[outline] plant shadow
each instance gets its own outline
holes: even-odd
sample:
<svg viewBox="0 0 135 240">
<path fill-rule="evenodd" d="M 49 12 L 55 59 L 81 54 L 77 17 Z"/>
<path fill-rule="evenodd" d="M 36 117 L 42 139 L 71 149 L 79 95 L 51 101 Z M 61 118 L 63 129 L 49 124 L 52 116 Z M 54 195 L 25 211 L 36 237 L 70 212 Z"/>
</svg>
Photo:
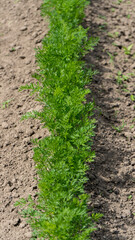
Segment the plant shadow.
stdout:
<svg viewBox="0 0 135 240">
<path fill-rule="evenodd" d="M 96 134 L 94 138 L 93 146 L 96 156 L 94 163 L 90 163 L 90 170 L 87 174 L 89 180 L 88 181 L 86 187 L 87 193 L 91 195 L 91 201 L 89 205 L 90 212 L 103 213 L 104 215 L 97 225 L 98 230 L 92 235 L 92 239 L 101 240 L 101 239 L 110 240 L 126 240 L 127 238 L 123 234 L 124 222 L 127 226 L 127 218 L 124 218 L 121 214 L 120 209 L 115 209 L 115 207 L 120 200 L 121 196 L 120 194 L 123 189 L 128 188 L 132 181 L 130 173 L 126 172 L 119 174 L 119 167 L 123 165 L 124 166 L 124 159 L 130 159 L 131 155 L 131 152 L 127 150 L 123 141 L 123 144 L 118 142 L 118 137 L 121 137 L 111 126 L 118 122 L 112 105 L 117 105 L 117 99 L 113 95 L 112 91 L 115 83 L 113 79 L 110 76 L 113 68 L 108 65 L 108 56 L 107 52 L 102 50 L 107 46 L 112 45 L 114 40 L 106 35 L 109 30 L 107 24 L 102 25 L 96 21 L 98 16 L 103 17 L 103 12 L 107 15 L 111 8 L 104 1 L 94 0 L 90 0 L 90 8 L 87 9 L 86 18 L 83 23 L 84 28 L 90 26 L 89 36 L 99 36 L 100 40 L 98 45 L 92 53 L 86 55 L 85 59 L 88 66 L 100 72 L 93 79 L 92 83 L 88 86 L 92 92 L 87 98 L 87 101 L 91 101 L 92 97 L 94 99 L 96 107 L 95 113 L 95 117 L 97 121 L 97 125 L 95 130 Z M 106 79 L 104 74 L 108 74 Z"/>
</svg>

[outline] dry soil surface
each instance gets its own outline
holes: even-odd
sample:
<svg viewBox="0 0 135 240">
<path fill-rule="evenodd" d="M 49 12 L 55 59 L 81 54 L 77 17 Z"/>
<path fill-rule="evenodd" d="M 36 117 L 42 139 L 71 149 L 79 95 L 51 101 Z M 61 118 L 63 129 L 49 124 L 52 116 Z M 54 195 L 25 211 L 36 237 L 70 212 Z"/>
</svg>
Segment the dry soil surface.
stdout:
<svg viewBox="0 0 135 240">
<path fill-rule="evenodd" d="M 17 208 L 14 207 L 14 204 L 19 198 L 26 197 L 30 194 L 34 196 L 37 187 L 36 182 L 34 179 L 35 176 L 34 165 L 32 158 L 33 153 L 32 148 L 31 139 L 37 137 L 39 138 L 46 135 L 47 131 L 41 128 L 39 122 L 31 120 L 25 121 L 20 121 L 21 116 L 26 112 L 35 109 L 40 109 L 40 106 L 29 95 L 28 91 L 19 92 L 19 87 L 34 80 L 31 75 L 35 70 L 35 48 L 41 45 L 41 41 L 47 32 L 47 25 L 40 15 L 40 9 L 41 1 L 37 0 L 23 0 L 19 1 L 15 0 L 0 0 L 0 108 L 0 162 L 1 169 L 0 178 L 1 190 L 0 195 L 1 207 L 0 222 L 1 220 L 0 235 L 0 240 L 23 240 L 30 239 L 31 233 L 29 228 L 25 221 L 19 216 Z"/>
<path fill-rule="evenodd" d="M 92 29 L 88 33 L 100 38 L 98 47 L 94 50 L 93 54 L 88 54 L 86 57 L 87 63 L 100 72 L 95 76 L 91 87 L 96 105 L 96 110 L 95 114 L 97 121 L 96 135 L 94 141 L 94 147 L 96 154 L 95 162 L 90 166 L 91 170 L 88 174 L 89 180 L 87 187 L 87 191 L 91 194 L 92 201 L 90 205 L 94 212 L 100 212 L 104 214 L 98 226 L 98 230 L 93 236 L 93 240 L 135 240 L 135 15 L 135 0 L 130 1 L 122 0 L 124 1 L 92 0 L 86 12 L 87 15 L 84 24 Z"/>
<path fill-rule="evenodd" d="M 97 69 L 100 73 L 95 76 L 91 86 L 92 92 L 88 99 L 94 98 L 96 105 L 95 116 L 97 120 L 96 134 L 94 140 L 94 149 L 96 153 L 95 163 L 90 164 L 89 179 L 86 189 L 91 196 L 91 201 L 89 205 L 90 211 L 100 212 L 105 215 L 97 225 L 98 231 L 93 234 L 92 240 L 135 240 L 135 127 L 135 104 L 134 100 L 135 94 L 135 20 L 134 16 L 135 8 L 135 1 L 91 0 L 91 5 L 87 8 L 84 26 L 90 26 L 89 35 L 99 36 L 100 40 L 97 48 L 91 53 L 86 56 L 86 61 L 93 69 Z M 40 15 L 40 9 L 41 1 L 37 0 L 1 0 L 0 3 L 0 110 L 0 156 L 1 160 L 0 164 L 1 168 L 0 178 L 1 190 L 0 197 L 2 202 L 0 218 L 1 222 L 0 235 L 0 240 L 23 240 L 30 239 L 31 235 L 30 228 L 20 216 L 17 208 L 13 205 L 19 198 L 26 197 L 30 194 L 34 197 L 37 190 L 37 184 L 35 178 L 36 174 L 32 157 L 33 156 L 31 138 L 40 138 L 48 134 L 47 129 L 42 129 L 39 122 L 34 120 L 20 121 L 21 116 L 26 112 L 35 109 L 39 109 L 42 107 L 35 102 L 33 97 L 30 97 L 28 91 L 19 92 L 19 87 L 34 80 L 31 75 L 36 70 L 35 53 L 34 48 L 41 46 L 41 41 L 47 32 L 47 25 Z M 124 51 L 124 47 L 128 48 L 131 45 L 131 49 L 127 56 Z"/>
</svg>

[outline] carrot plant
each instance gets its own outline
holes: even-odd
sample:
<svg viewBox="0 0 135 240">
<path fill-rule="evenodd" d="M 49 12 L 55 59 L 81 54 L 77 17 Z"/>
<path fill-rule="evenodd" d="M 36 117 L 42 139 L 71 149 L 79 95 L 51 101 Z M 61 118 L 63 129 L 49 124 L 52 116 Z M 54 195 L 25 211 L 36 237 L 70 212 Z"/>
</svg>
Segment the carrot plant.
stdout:
<svg viewBox="0 0 135 240">
<path fill-rule="evenodd" d="M 22 199 L 15 205 L 20 205 L 23 209 L 21 213 L 27 220 L 33 230 L 33 239 L 66 240 L 86 240 L 90 239 L 90 233 L 95 230 L 94 223 L 101 215 L 97 213 L 89 213 L 87 207 L 87 201 L 89 196 L 85 191 L 84 186 L 87 181 L 86 172 L 88 169 L 88 162 L 93 161 L 94 154 L 91 149 L 91 144 L 94 133 L 95 121 L 93 117 L 94 102 L 86 102 L 86 95 L 91 92 L 84 87 L 92 80 L 94 72 L 86 67 L 85 63 L 81 58 L 96 45 L 99 39 L 91 37 L 88 39 L 87 35 L 88 29 L 83 28 L 81 24 L 84 16 L 84 9 L 87 4 L 87 0 L 44 0 L 41 8 L 43 16 L 47 16 L 49 21 L 49 30 L 48 35 L 42 40 L 42 47 L 36 50 L 36 57 L 39 67 L 34 76 L 37 80 L 37 83 L 24 86 L 20 89 L 31 89 L 31 93 L 36 93 L 36 100 L 41 102 L 42 106 L 42 112 L 35 111 L 26 113 L 23 117 L 24 120 L 30 117 L 39 118 L 44 127 L 49 129 L 50 135 L 40 140 L 34 139 L 34 155 L 33 157 L 35 162 L 38 175 L 38 197 L 35 202 L 29 195 L 28 200 Z"/>
</svg>

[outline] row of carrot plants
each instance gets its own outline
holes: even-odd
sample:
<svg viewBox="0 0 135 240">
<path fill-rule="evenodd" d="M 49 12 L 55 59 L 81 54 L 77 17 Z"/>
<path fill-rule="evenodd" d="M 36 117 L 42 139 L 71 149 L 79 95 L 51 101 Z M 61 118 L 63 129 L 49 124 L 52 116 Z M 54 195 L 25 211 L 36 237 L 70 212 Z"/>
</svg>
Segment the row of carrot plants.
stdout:
<svg viewBox="0 0 135 240">
<path fill-rule="evenodd" d="M 91 149 L 92 138 L 94 134 L 95 121 L 93 118 L 93 110 L 94 106 L 93 102 L 86 102 L 86 95 L 90 93 L 90 90 L 84 87 L 92 80 L 94 73 L 93 69 L 88 69 L 83 58 L 87 52 L 91 51 L 98 41 L 97 38 L 87 36 L 88 29 L 84 28 L 81 24 L 85 15 L 85 8 L 88 3 L 86 0 L 44 0 L 41 8 L 42 16 L 45 16 L 49 23 L 49 30 L 47 35 L 42 42 L 42 47 L 36 50 L 36 56 L 38 67 L 34 76 L 37 80 L 36 84 L 32 83 L 28 85 L 21 87 L 21 90 L 27 89 L 31 89 L 31 93 L 36 94 L 36 100 L 41 102 L 42 108 L 41 112 L 35 111 L 26 113 L 22 119 L 33 118 L 39 118 L 44 128 L 48 128 L 50 135 L 40 140 L 34 139 L 34 159 L 38 175 L 38 196 L 35 201 L 29 196 L 27 200 L 21 199 L 16 205 L 20 204 L 23 209 L 21 213 L 27 220 L 31 227 L 33 232 L 33 239 L 66 240 L 86 240 L 90 239 L 90 235 L 95 229 L 95 222 L 100 216 L 100 214 L 89 213 L 87 203 L 89 196 L 85 191 L 84 186 L 87 181 L 86 172 L 88 169 L 88 162 L 93 161 L 94 154 Z"/>
</svg>

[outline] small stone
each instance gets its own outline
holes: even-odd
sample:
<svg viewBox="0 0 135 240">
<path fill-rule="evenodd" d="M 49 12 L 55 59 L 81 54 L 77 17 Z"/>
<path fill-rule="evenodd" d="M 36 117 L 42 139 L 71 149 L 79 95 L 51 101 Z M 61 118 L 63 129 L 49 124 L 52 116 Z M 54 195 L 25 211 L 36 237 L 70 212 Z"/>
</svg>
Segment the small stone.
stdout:
<svg viewBox="0 0 135 240">
<path fill-rule="evenodd" d="M 28 30 L 27 29 L 27 28 L 28 27 L 24 26 L 19 30 L 24 31 Z"/>
<path fill-rule="evenodd" d="M 0 66 L 0 69 L 4 69 L 4 67 L 2 66 Z"/>
<path fill-rule="evenodd" d="M 21 49 L 21 46 L 16 46 L 15 50 L 16 49 L 17 50 Z"/>
<path fill-rule="evenodd" d="M 131 66 L 131 68 L 135 69 L 135 64 L 134 62 Z"/>
<path fill-rule="evenodd" d="M 32 136 L 34 133 L 34 131 L 32 129 L 28 129 L 27 131 L 26 129 L 26 133 L 28 136 Z"/>
<path fill-rule="evenodd" d="M 20 56 L 21 59 L 25 59 L 26 57 L 23 55 Z"/>
<path fill-rule="evenodd" d="M 26 65 L 29 65 L 31 62 L 31 60 L 27 60 L 26 63 Z"/>
<path fill-rule="evenodd" d="M 27 238 L 31 238 L 32 237 L 32 233 L 30 232 L 28 232 L 23 235 Z"/>
<path fill-rule="evenodd" d="M 39 33 L 35 32 L 33 34 L 32 32 L 32 37 L 35 38 L 39 35 L 37 34 Z"/>
<path fill-rule="evenodd" d="M 12 225 L 14 226 L 18 226 L 21 222 L 20 218 L 16 217 L 18 218 L 13 219 Z"/>
<path fill-rule="evenodd" d="M 36 44 L 41 43 L 42 39 L 37 39 L 35 42 Z"/>
<path fill-rule="evenodd" d="M 127 217 L 128 216 L 129 218 L 130 214 L 130 210 L 129 209 L 125 209 L 121 215 L 123 218 Z"/>
<path fill-rule="evenodd" d="M 5 147 L 11 144 L 11 142 L 10 141 L 6 141 L 4 144 L 4 148 Z"/>
<path fill-rule="evenodd" d="M 8 124 L 5 122 L 2 123 L 2 128 L 4 129 L 8 129 Z"/>
<path fill-rule="evenodd" d="M 122 47 L 122 45 L 119 41 L 115 41 L 114 44 L 119 47 Z"/>
</svg>

